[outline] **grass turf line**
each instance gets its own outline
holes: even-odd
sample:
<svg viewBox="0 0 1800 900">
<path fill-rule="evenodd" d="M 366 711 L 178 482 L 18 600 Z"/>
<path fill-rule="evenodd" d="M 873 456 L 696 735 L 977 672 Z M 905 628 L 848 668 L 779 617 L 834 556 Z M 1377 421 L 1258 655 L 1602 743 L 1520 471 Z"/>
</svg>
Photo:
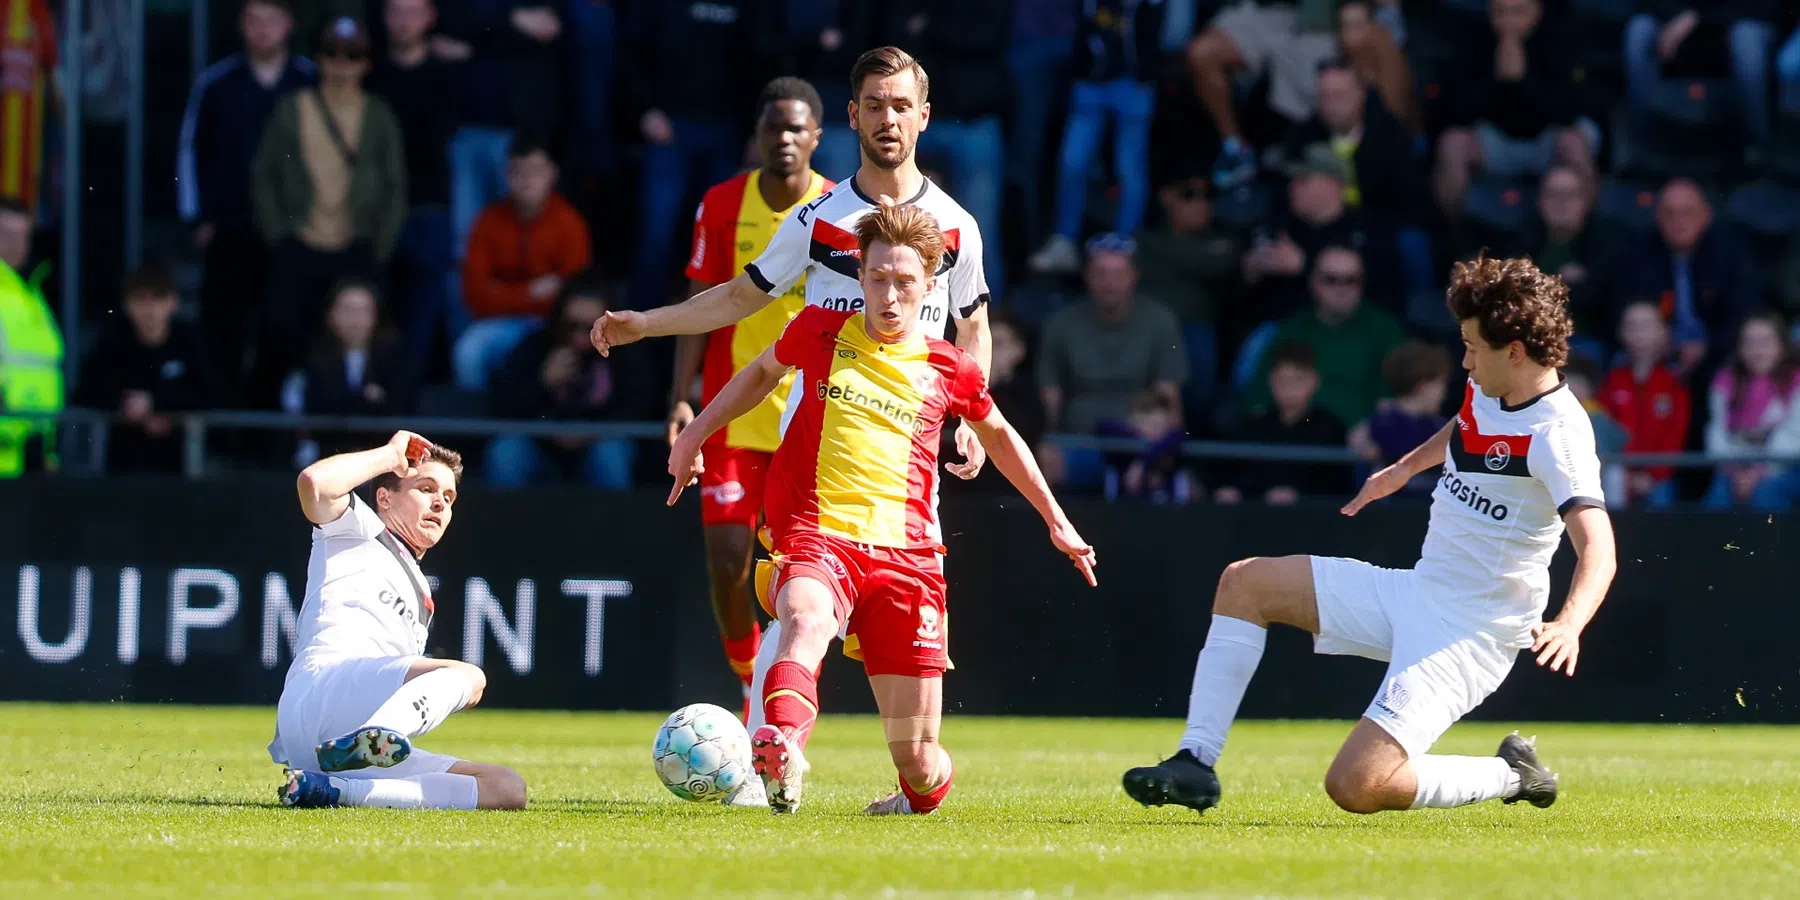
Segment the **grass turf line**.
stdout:
<svg viewBox="0 0 1800 900">
<path fill-rule="evenodd" d="M 1345 722 L 1247 722 L 1235 728 L 1223 767 L 1224 805 L 1201 818 L 1183 809 L 1142 810 L 1118 790 L 1122 770 L 1160 757 L 1180 731 L 1169 721 L 950 718 L 944 736 L 958 763 L 958 786 L 939 816 L 873 819 L 859 815 L 865 802 L 893 788 L 877 719 L 826 715 L 814 737 L 806 806 L 793 817 L 679 802 L 655 781 L 648 750 L 660 716 L 486 711 L 461 714 L 419 743 L 428 749 L 515 766 L 531 784 L 531 808 L 523 813 L 414 813 L 379 810 L 283 810 L 274 804 L 279 771 L 266 757 L 272 709 L 125 705 L 0 705 L 0 896 L 34 896 L 45 889 L 87 894 L 341 895 L 345 887 L 441 894 L 659 893 L 665 896 L 772 893 L 844 895 L 1011 892 L 1295 896 L 1791 896 L 1800 863 L 1800 728 L 1536 725 L 1544 760 L 1564 776 L 1564 795 L 1551 810 L 1499 805 L 1359 817 L 1336 811 L 1320 788 L 1323 771 L 1349 727 Z M 1508 728 L 1476 722 L 1456 728 L 1436 750 L 1489 755 Z"/>
</svg>

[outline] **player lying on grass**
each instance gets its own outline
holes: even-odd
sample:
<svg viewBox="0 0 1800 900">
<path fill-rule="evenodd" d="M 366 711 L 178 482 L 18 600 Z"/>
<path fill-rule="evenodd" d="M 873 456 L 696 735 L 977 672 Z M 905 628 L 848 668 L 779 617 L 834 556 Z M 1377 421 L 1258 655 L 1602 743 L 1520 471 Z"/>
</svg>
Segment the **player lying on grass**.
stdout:
<svg viewBox="0 0 1800 900">
<path fill-rule="evenodd" d="M 268 750 L 273 760 L 287 767 L 282 804 L 301 807 L 344 806 L 464 809 L 520 809 L 526 805 L 526 784 L 516 772 L 498 765 L 474 763 L 413 748 L 410 740 L 435 729 L 453 713 L 478 703 L 486 683 L 481 669 L 468 663 L 424 657 L 434 605 L 418 560 L 441 540 L 451 521 L 462 465 L 460 455 L 402 430 L 383 447 L 325 458 L 306 468 L 298 478 L 299 499 L 306 518 L 314 524 L 305 598 L 298 615 L 297 654 L 289 669 L 278 706 L 276 735 Z M 373 479 L 373 508 L 352 492 Z"/>
<path fill-rule="evenodd" d="M 861 653 L 899 778 L 899 791 L 867 807 L 874 814 L 931 813 L 941 804 L 953 784 L 952 762 L 939 743 L 943 673 L 949 667 L 942 538 L 933 501 L 941 430 L 952 415 L 970 423 L 990 458 L 1048 522 L 1052 542 L 1094 583 L 1095 555 L 1057 505 L 1028 448 L 995 407 L 979 367 L 965 351 L 921 334 L 918 313 L 944 254 L 944 237 L 933 217 L 920 207 L 886 205 L 855 223 L 864 308 L 860 313 L 809 306 L 790 323 L 776 343 L 736 375 L 675 442 L 670 454 L 671 505 L 704 468 L 700 450 L 707 437 L 760 402 L 792 370 L 799 369 L 791 420 L 769 469 L 765 508 L 777 562 L 771 589 L 782 630 L 763 698 L 767 722 L 752 734 L 754 762 L 775 813 L 793 812 L 802 800 L 802 780 L 810 768 L 802 752 L 818 714 L 817 673 L 830 642 L 839 633 Z"/>
<path fill-rule="evenodd" d="M 1357 813 L 1464 805 L 1494 799 L 1548 807 L 1557 798 L 1558 778 L 1539 762 L 1533 742 L 1511 734 L 1492 758 L 1426 754 L 1448 728 L 1498 688 L 1522 648 L 1531 648 L 1539 664 L 1574 675 L 1582 631 L 1602 602 L 1615 572 L 1615 551 L 1589 417 L 1560 374 L 1572 330 L 1564 282 L 1541 272 L 1527 259 L 1480 259 L 1455 266 L 1447 302 L 1461 329 L 1469 380 L 1460 413 L 1433 438 L 1371 478 L 1342 512 L 1351 516 L 1430 469 L 1441 467 L 1420 559 L 1412 570 L 1383 569 L 1355 560 L 1301 556 L 1243 559 L 1225 569 L 1215 595 L 1212 622 L 1195 670 L 1185 735 L 1176 754 L 1161 764 L 1125 772 L 1124 790 L 1144 805 L 1178 804 L 1202 811 L 1219 803 L 1220 785 L 1214 770 L 1236 711 L 1262 654 L 1269 623 L 1286 623 L 1315 634 L 1315 652 L 1364 656 L 1389 662 L 1385 682 L 1329 768 L 1324 788 L 1340 808 Z M 1566 526 L 1578 560 L 1569 594 L 1555 620 L 1542 621 L 1549 594 L 1548 567 Z"/>
</svg>

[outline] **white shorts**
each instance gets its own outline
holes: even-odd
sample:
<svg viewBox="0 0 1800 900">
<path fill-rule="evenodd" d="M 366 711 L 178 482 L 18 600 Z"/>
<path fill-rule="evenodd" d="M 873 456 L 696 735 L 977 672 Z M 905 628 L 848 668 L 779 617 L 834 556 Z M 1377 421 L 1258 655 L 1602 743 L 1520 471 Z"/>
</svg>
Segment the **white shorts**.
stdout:
<svg viewBox="0 0 1800 900">
<path fill-rule="evenodd" d="M 1432 606 L 1433 588 L 1412 570 L 1385 569 L 1357 560 L 1312 556 L 1311 561 L 1320 629 L 1315 639 L 1316 653 L 1359 656 L 1390 662 L 1382 687 L 1364 714 L 1393 736 L 1410 757 L 1424 754 L 1449 727 L 1481 703 L 1503 682 L 1518 652 L 1480 634 L 1478 628 L 1444 620 Z"/>
<path fill-rule="evenodd" d="M 350 658 L 325 661 L 296 661 L 278 703 L 276 734 L 268 750 L 273 761 L 292 768 L 319 771 L 315 749 L 321 743 L 356 729 L 405 683 L 408 668 L 421 657 Z M 332 773 L 347 778 L 401 778 L 445 772 L 461 760 L 416 748 L 397 766 Z"/>
</svg>

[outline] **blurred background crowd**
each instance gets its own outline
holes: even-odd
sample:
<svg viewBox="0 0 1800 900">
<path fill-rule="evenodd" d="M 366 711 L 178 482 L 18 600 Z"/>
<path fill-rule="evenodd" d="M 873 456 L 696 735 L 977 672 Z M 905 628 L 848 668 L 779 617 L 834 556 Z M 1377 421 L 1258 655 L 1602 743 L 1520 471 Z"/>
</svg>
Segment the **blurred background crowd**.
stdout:
<svg viewBox="0 0 1800 900">
<path fill-rule="evenodd" d="M 997 399 L 1065 489 L 1132 502 L 1279 502 L 1349 493 L 1358 474 L 1427 438 L 1463 400 L 1456 333 L 1442 302 L 1450 263 L 1477 253 L 1528 255 L 1571 285 L 1577 349 L 1567 380 L 1592 411 L 1603 453 L 1706 451 L 1715 467 L 1614 466 L 1608 492 L 1615 504 L 1787 507 L 1799 499 L 1800 397 L 1792 321 L 1800 300 L 1800 4 L 1762 0 L 713 0 L 213 0 L 210 63 L 191 84 L 147 90 L 145 261 L 129 268 L 91 252 L 78 340 L 62 341 L 54 270 L 59 200 L 59 2 L 0 0 L 0 263 L 0 476 L 55 469 L 66 450 L 41 420 L 3 417 L 81 407 L 116 412 L 104 458 L 111 471 L 181 471 L 180 415 L 208 409 L 566 421 L 660 422 L 669 407 L 672 341 L 632 345 L 603 360 L 587 346 L 587 325 L 609 306 L 644 308 L 680 299 L 695 206 L 704 189 L 754 164 L 755 98 L 767 78 L 792 74 L 813 83 L 825 104 L 815 170 L 842 181 L 859 162 L 845 113 L 850 63 L 866 48 L 895 43 L 930 71 L 932 120 L 918 147 L 923 168 L 972 213 L 987 239 Z M 498 436 L 474 446 L 477 476 L 504 485 L 564 480 L 617 490 L 658 479 L 663 454 L 651 439 Z M 287 468 L 368 437 L 311 431 L 213 436 L 209 451 L 239 468 Z M 1310 463 L 1196 458 L 1182 450 L 1192 438 L 1341 449 Z M 152 2 L 145 48 L 151 67 L 185 37 L 186 2 Z M 95 179 L 120 157 L 103 127 L 85 152 Z M 89 213 L 86 246 L 110 248 L 117 216 Z M 134 1 L 90 0 L 92 29 Z M 1053 440 L 1053 435 L 1137 439 L 1132 445 Z"/>
</svg>

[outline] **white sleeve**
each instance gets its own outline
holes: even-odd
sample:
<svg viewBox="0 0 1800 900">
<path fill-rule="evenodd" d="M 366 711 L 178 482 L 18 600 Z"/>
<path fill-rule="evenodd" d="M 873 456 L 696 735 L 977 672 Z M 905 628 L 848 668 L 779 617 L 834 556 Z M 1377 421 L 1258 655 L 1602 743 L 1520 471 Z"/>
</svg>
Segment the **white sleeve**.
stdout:
<svg viewBox="0 0 1800 900">
<path fill-rule="evenodd" d="M 1555 423 L 1533 440 L 1528 457 L 1529 468 L 1532 475 L 1546 486 L 1559 515 L 1565 515 L 1576 507 L 1587 506 L 1606 509 L 1605 494 L 1602 485 L 1601 469 L 1591 424 L 1584 415 L 1577 419 L 1571 418 Z"/>
<path fill-rule="evenodd" d="M 971 219 L 960 231 L 960 237 L 957 261 L 949 274 L 949 302 L 953 315 L 960 319 L 967 318 L 991 298 L 983 266 L 983 242 L 978 228 Z"/>
<path fill-rule="evenodd" d="M 811 259 L 812 230 L 819 200 L 796 210 L 782 221 L 764 251 L 754 260 L 746 265 L 744 271 L 758 288 L 771 296 L 780 296 L 788 292 L 812 264 Z"/>
<path fill-rule="evenodd" d="M 387 529 L 375 512 L 362 501 L 358 495 L 351 493 L 349 506 L 337 520 L 315 527 L 315 534 L 317 539 L 342 538 L 374 539 Z"/>
</svg>

